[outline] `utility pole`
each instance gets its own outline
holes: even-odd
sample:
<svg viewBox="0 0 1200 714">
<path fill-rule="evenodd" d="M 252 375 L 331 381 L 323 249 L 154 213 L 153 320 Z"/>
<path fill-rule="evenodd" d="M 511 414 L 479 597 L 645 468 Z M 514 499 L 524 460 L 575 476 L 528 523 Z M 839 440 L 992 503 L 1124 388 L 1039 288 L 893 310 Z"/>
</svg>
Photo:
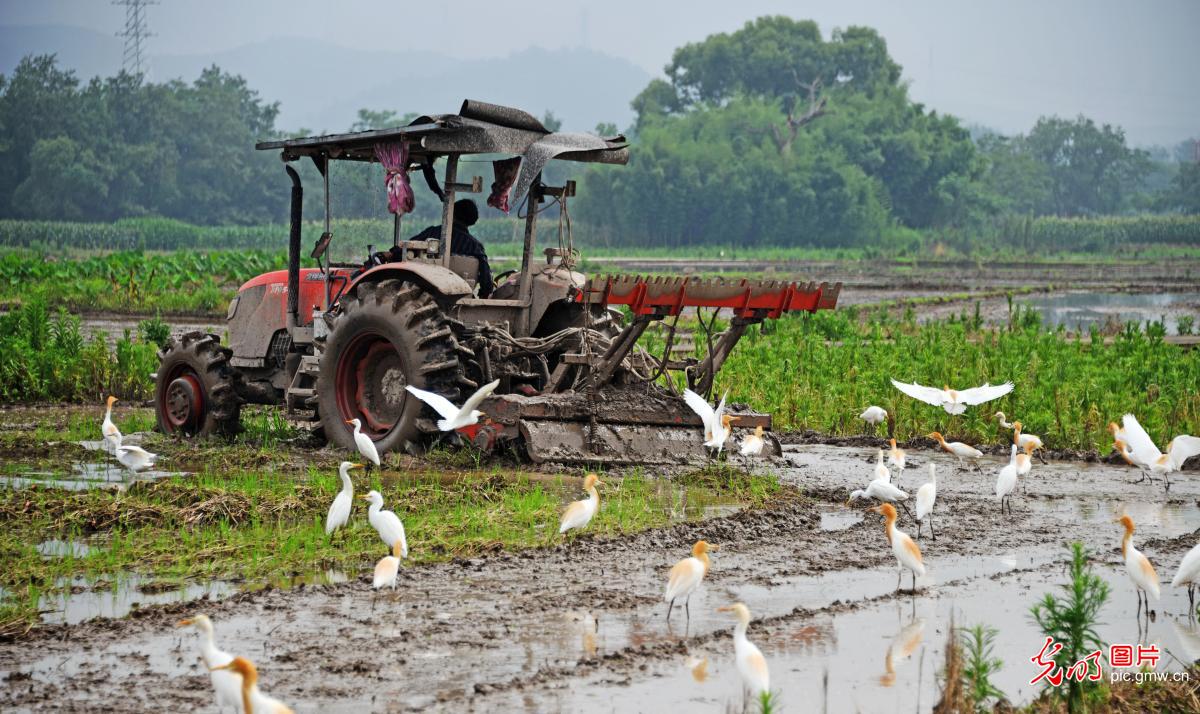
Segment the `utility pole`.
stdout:
<svg viewBox="0 0 1200 714">
<path fill-rule="evenodd" d="M 112 0 L 112 4 L 126 7 L 126 15 L 124 29 L 116 35 L 124 39 L 124 46 L 122 66 L 124 70 L 132 74 L 143 76 L 149 70 L 148 63 L 144 56 L 144 40 L 155 35 L 149 31 L 146 19 L 146 6 L 158 4 L 158 0 Z"/>
</svg>

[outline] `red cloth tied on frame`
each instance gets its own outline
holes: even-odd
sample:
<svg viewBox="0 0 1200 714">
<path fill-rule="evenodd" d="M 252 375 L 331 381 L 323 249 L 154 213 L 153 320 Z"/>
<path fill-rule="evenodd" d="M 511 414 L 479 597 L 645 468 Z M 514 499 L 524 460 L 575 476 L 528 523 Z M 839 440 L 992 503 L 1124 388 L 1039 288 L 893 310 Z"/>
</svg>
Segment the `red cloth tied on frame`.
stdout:
<svg viewBox="0 0 1200 714">
<path fill-rule="evenodd" d="M 486 201 L 487 205 L 497 208 L 507 214 L 510 210 L 509 199 L 510 191 L 517 178 L 521 160 L 520 156 L 514 158 L 493 161 L 494 181 L 491 186 L 491 193 Z"/>
<path fill-rule="evenodd" d="M 399 215 L 411 212 L 415 205 L 415 197 L 407 175 L 408 153 L 407 144 L 403 142 L 392 144 L 376 144 L 374 154 L 386 171 L 385 182 L 388 198 L 388 207 L 390 212 Z"/>
</svg>

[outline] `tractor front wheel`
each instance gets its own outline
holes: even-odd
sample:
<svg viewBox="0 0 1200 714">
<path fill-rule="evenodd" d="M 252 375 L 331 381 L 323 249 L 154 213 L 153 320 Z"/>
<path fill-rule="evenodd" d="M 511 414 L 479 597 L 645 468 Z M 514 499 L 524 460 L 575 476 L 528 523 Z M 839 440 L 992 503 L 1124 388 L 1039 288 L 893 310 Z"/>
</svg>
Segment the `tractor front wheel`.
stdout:
<svg viewBox="0 0 1200 714">
<path fill-rule="evenodd" d="M 467 385 L 460 358 L 461 350 L 443 310 L 423 288 L 406 281 L 392 279 L 358 285 L 343 298 L 321 352 L 317 389 L 320 413 L 326 438 L 354 452 L 353 427 L 345 422 L 356 418 L 381 453 L 404 448 L 407 442 L 417 442 L 431 425 L 419 423 L 423 404 L 405 389 L 409 385 L 440 394 L 455 403 L 460 397 L 460 387 Z"/>
<path fill-rule="evenodd" d="M 221 346 L 218 335 L 190 332 L 171 339 L 159 354 L 160 364 L 156 378 L 155 403 L 158 428 L 165 433 L 191 437 L 234 434 L 238 430 L 241 402 L 234 386 L 236 372 L 230 365 L 231 350 Z"/>
</svg>

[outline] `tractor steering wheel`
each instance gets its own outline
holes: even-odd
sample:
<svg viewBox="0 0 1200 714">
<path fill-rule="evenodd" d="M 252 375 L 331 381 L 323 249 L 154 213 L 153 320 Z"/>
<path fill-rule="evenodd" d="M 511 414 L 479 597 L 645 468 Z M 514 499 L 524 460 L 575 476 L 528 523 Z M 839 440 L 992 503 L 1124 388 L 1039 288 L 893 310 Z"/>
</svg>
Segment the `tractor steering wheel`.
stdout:
<svg viewBox="0 0 1200 714">
<path fill-rule="evenodd" d="M 500 287 L 508 277 L 517 273 L 518 271 L 514 269 L 501 272 L 493 277 L 493 287 Z"/>
</svg>

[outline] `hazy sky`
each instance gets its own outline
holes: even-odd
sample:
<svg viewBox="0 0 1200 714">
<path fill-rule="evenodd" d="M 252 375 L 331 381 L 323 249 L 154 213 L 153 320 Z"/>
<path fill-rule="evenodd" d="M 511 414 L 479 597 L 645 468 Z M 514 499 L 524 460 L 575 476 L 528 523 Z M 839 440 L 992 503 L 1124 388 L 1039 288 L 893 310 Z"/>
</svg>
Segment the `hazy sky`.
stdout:
<svg viewBox="0 0 1200 714">
<path fill-rule="evenodd" d="M 513 0 L 456 0 L 450 3 L 381 2 L 368 0 L 165 0 L 149 8 L 150 54 L 199 53 L 230 48 L 275 36 L 313 37 L 366 49 L 406 48 L 477 57 L 499 56 L 534 45 L 550 48 L 583 46 L 627 59 L 657 75 L 676 47 L 715 32 L 734 30 L 753 17 L 772 13 L 815 19 L 826 34 L 833 28 L 857 23 L 878 28 L 911 84 L 913 96 L 931 107 L 1010 132 L 1027 130 L 1040 114 L 1085 115 L 1124 126 L 1135 143 L 1171 143 L 1200 133 L 1200 0 L 928 0 L 920 3 L 889 0 L 812 0 L 803 3 L 762 0 L 673 0 L 669 2 L 610 0 L 604 4 Z M 124 9 L 100 0 L 0 0 L 0 22 L 7 24 L 68 24 L 110 33 L 123 25 Z"/>
</svg>

